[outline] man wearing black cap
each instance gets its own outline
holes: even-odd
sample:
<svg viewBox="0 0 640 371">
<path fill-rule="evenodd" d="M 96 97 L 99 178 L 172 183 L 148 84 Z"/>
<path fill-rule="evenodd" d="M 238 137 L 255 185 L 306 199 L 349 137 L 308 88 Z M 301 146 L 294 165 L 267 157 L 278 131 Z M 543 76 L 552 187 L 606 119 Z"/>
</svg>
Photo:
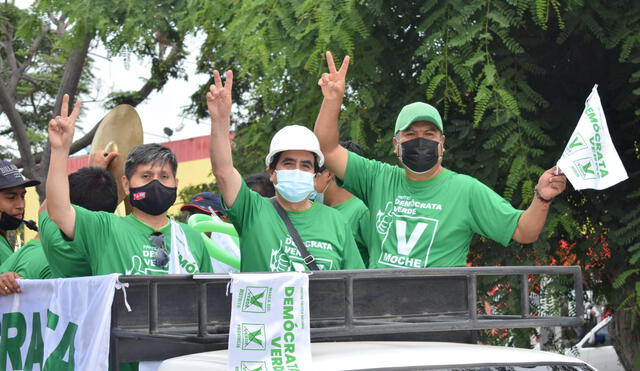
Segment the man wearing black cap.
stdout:
<svg viewBox="0 0 640 371">
<path fill-rule="evenodd" d="M 15 165 L 8 161 L 2 160 L 0 164 L 0 264 L 6 260 L 13 252 L 13 248 L 11 247 L 7 238 L 7 231 L 14 230 L 18 228 L 23 221 L 30 228 L 35 228 L 34 224 L 24 221 L 26 187 L 32 187 L 41 183 L 36 180 L 31 180 L 24 178 Z"/>
<path fill-rule="evenodd" d="M 26 187 L 36 186 L 41 183 L 36 180 L 31 180 L 24 178 L 15 165 L 10 162 L 5 160 L 0 160 L 0 167 L 0 265 L 12 255 L 14 251 L 7 238 L 7 231 L 15 230 L 24 222 L 31 229 L 37 229 L 34 222 L 25 222 L 24 220 Z M 8 275 L 0 275 L 0 295 L 6 295 L 15 292 L 19 292 L 15 279 L 20 277 L 11 271 Z"/>
<path fill-rule="evenodd" d="M 566 178 L 552 169 L 545 171 L 539 178 L 533 199 L 527 210 L 517 210 L 507 201 L 476 179 L 447 169 L 442 166 L 445 139 L 443 122 L 436 108 L 423 102 L 414 102 L 403 107 L 396 121 L 393 142 L 394 152 L 401 162 L 401 167 L 363 158 L 339 146 L 338 119 L 344 95 L 349 57 L 345 58 L 340 70 L 336 69 L 331 53 L 327 52 L 328 71 L 318 82 L 324 97 L 315 128 L 327 166 L 343 183 L 344 188 L 363 200 L 370 210 L 369 235 L 370 268 L 410 268 L 464 266 L 473 234 L 479 234 L 507 246 L 512 240 L 521 243 L 532 243 L 537 239 L 544 225 L 552 200 L 566 188 Z"/>
</svg>

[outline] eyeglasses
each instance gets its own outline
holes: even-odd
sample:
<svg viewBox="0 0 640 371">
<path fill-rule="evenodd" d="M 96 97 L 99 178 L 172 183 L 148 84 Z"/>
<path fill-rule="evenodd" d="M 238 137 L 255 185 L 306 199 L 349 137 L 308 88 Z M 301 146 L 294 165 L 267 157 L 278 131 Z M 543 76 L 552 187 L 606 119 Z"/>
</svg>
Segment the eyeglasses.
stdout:
<svg viewBox="0 0 640 371">
<path fill-rule="evenodd" d="M 166 246 L 164 235 L 160 232 L 154 232 L 149 236 L 149 240 L 156 248 L 153 257 L 153 261 L 156 266 L 165 268 L 169 261 L 169 256 L 167 251 Z"/>
</svg>

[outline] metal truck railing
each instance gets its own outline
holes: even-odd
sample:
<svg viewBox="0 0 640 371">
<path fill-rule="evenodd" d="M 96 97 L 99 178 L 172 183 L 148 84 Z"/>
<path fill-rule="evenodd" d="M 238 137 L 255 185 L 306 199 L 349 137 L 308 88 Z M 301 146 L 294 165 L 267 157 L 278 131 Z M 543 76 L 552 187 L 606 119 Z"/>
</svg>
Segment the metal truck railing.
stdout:
<svg viewBox="0 0 640 371">
<path fill-rule="evenodd" d="M 311 334 L 312 341 L 325 340 L 376 339 L 395 334 L 396 340 L 416 333 L 449 332 L 499 328 L 523 328 L 565 326 L 578 326 L 582 324 L 584 309 L 581 269 L 576 266 L 557 267 L 538 266 L 534 267 L 479 267 L 334 271 L 313 272 L 309 282 Z M 130 284 L 126 295 L 133 312 L 126 311 L 123 295 L 116 295 L 112 309 L 111 356 L 112 365 L 117 369 L 119 362 L 161 360 L 180 355 L 227 348 L 231 308 L 231 297 L 227 295 L 228 275 L 200 274 L 192 275 L 121 276 L 119 281 Z M 571 282 L 575 312 L 573 316 L 541 316 L 532 314 L 530 307 L 533 299 L 528 280 L 533 275 L 543 277 L 549 282 L 560 279 Z M 519 299 L 519 313 L 508 315 L 487 315 L 479 313 L 478 279 L 484 276 L 516 276 Z"/>
</svg>

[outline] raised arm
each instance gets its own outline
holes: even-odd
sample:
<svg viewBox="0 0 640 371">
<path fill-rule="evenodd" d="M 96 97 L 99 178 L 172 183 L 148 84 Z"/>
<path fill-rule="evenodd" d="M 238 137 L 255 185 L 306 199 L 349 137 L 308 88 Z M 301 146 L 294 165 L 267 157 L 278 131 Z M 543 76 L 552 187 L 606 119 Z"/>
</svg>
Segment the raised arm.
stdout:
<svg viewBox="0 0 640 371">
<path fill-rule="evenodd" d="M 566 178 L 563 174 L 555 175 L 555 167 L 545 171 L 541 176 L 535 189 L 535 194 L 531 204 L 525 212 L 521 215 L 513 235 L 513 240 L 520 243 L 532 243 L 536 241 L 544 226 L 549 210 L 551 204 L 551 200 L 564 191 L 566 187 Z"/>
<path fill-rule="evenodd" d="M 209 150 L 213 173 L 226 206 L 231 208 L 235 202 L 242 183 L 241 176 L 234 166 L 232 157 L 231 146 L 229 139 L 229 131 L 232 103 L 232 91 L 233 75 L 231 71 L 226 71 L 226 81 L 224 85 L 222 84 L 219 72 L 214 69 L 214 83 L 210 86 L 209 91 L 206 96 L 208 109 L 211 117 L 211 126 L 210 145 Z"/>
<path fill-rule="evenodd" d="M 325 166 L 331 170 L 338 178 L 343 179 L 346 170 L 348 155 L 348 151 L 339 145 L 339 138 L 338 121 L 345 90 L 346 74 L 350 62 L 349 55 L 345 57 L 339 70 L 337 72 L 335 66 L 331 52 L 327 51 L 326 56 L 329 72 L 323 74 L 318 83 L 321 88 L 324 97 L 321 108 L 316 121 L 314 131 L 319 140 L 322 152 L 325 158 Z"/>
<path fill-rule="evenodd" d="M 72 141 L 75 129 L 75 123 L 80 111 L 80 101 L 76 101 L 72 113 L 68 115 L 69 96 L 64 94 L 61 110 L 61 114 L 50 121 L 48 129 L 51 152 L 46 188 L 47 200 L 47 208 L 50 218 L 60 229 L 67 237 L 73 239 L 75 230 L 75 209 L 71 206 L 69 192 L 69 187 L 67 171 L 67 162 Z"/>
</svg>

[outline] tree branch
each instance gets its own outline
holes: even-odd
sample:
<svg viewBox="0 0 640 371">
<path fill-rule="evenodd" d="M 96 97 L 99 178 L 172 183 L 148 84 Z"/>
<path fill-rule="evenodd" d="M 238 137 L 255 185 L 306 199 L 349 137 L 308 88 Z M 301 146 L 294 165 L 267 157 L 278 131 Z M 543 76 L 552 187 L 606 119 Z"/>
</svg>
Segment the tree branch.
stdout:
<svg viewBox="0 0 640 371">
<path fill-rule="evenodd" d="M 74 50 L 66 64 L 65 68 L 54 106 L 53 116 L 59 115 L 61 111 L 62 99 L 65 94 L 69 94 L 69 102 L 71 109 L 74 103 L 78 85 L 83 71 L 90 44 L 93 38 L 93 33 L 87 33 L 82 41 L 82 46 L 78 49 Z M 47 140 L 41 156 L 38 169 L 37 168 L 38 178 L 42 183 L 36 187 L 41 200 L 45 199 L 46 178 L 49 166 L 50 156 L 50 146 Z"/>
<path fill-rule="evenodd" d="M 162 70 L 163 74 L 155 77 L 152 70 L 151 76 L 137 92 L 133 95 L 134 97 L 126 102 L 135 107 L 146 99 L 155 90 L 162 88 L 166 84 L 168 71 L 175 67 L 182 58 L 181 48 L 174 44 L 172 46 L 171 51 L 162 62 L 166 64 Z M 65 71 L 57 98 L 54 115 L 58 114 L 61 103 L 58 103 L 65 92 L 69 92 L 72 97 L 69 102 L 72 104 L 82 68 L 80 65 L 80 55 L 75 55 L 75 60 L 73 55 L 65 67 Z M 42 185 L 38 187 L 38 192 L 41 198 L 44 199 L 44 185 L 49 164 L 50 148 L 47 142 L 43 151 L 33 155 L 33 162 L 39 164 L 36 168 L 38 173 L 36 179 L 42 181 Z M 101 120 L 93 126 L 93 128 L 82 137 L 73 143 L 70 149 L 70 154 L 74 154 L 89 145 L 92 141 L 101 121 Z M 71 66 L 76 66 L 77 76 L 78 80 L 74 86 L 70 80 L 73 76 L 70 75 Z M 91 39 L 87 39 L 83 49 L 75 53 L 86 56 L 88 52 L 88 47 Z M 23 158 L 13 161 L 16 166 L 26 169 L 27 165 Z"/>
<path fill-rule="evenodd" d="M 28 137 L 25 125 L 19 113 L 15 107 L 15 103 L 13 99 L 9 94 L 3 83 L 0 83 L 0 104 L 3 108 L 4 112 L 8 119 L 13 130 L 18 146 L 21 159 L 24 164 L 24 175 L 30 178 L 34 178 L 34 162 L 31 150 L 31 144 Z"/>
<path fill-rule="evenodd" d="M 35 86 L 35 87 L 40 89 L 44 89 L 42 85 L 43 82 L 51 81 L 54 79 L 37 78 L 24 74 L 21 78 Z"/>
<path fill-rule="evenodd" d="M 12 77 L 10 86 L 9 87 L 10 91 L 13 91 L 15 96 L 15 90 L 17 87 L 19 81 L 22 77 L 27 68 L 30 66 L 34 55 L 39 48 L 42 41 L 45 37 L 49 30 L 49 26 L 44 26 L 41 33 L 36 37 L 34 39 L 29 49 L 29 52 L 25 59 L 23 63 L 20 64 Z"/>
<path fill-rule="evenodd" d="M 7 40 L 3 43 L 6 54 L 7 61 L 12 71 L 16 71 L 18 67 L 17 66 L 17 62 L 14 49 L 13 48 L 13 28 L 8 24 L 6 28 L 5 27 Z"/>
</svg>

